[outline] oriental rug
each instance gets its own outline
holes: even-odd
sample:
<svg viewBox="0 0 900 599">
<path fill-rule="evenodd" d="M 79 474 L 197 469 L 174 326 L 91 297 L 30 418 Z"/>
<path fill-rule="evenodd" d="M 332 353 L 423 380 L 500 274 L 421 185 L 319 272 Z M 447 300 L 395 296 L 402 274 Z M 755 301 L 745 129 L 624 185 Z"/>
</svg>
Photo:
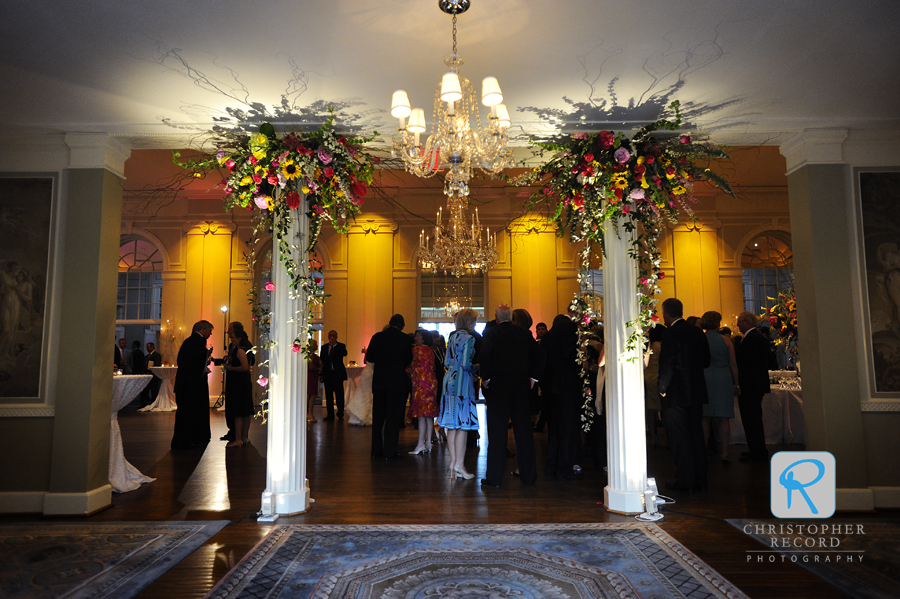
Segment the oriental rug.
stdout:
<svg viewBox="0 0 900 599">
<path fill-rule="evenodd" d="M 619 524 L 334 526 L 316 525 L 286 525 L 277 527 L 206 596 L 217 599 L 250 598 L 288 599 L 311 598 L 403 599 L 506 598 L 678 598 L 746 597 L 739 590 L 657 526 L 650 524 Z"/>
<path fill-rule="evenodd" d="M 818 520 L 747 520 L 729 519 L 729 523 L 760 542 L 765 547 L 748 553 L 748 563 L 772 561 L 796 563 L 852 597 L 863 599 L 894 599 L 900 596 L 900 525 L 896 522 L 874 522 L 866 520 L 832 519 Z"/>
<path fill-rule="evenodd" d="M 190 522 L 122 522 L 65 524 L 61 523 L 38 523 L 0 526 L 0 597 L 7 599 L 38 599 L 62 597 L 74 599 L 130 599 L 221 530 L 230 521 L 194 521 Z"/>
</svg>

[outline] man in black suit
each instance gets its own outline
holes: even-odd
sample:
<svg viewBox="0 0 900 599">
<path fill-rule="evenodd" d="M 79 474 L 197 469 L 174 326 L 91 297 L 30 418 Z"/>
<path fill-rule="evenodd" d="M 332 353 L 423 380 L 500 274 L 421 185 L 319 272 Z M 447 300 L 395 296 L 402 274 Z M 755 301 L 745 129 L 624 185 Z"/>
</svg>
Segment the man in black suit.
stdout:
<svg viewBox="0 0 900 599">
<path fill-rule="evenodd" d="M 365 357 L 366 361 L 375 364 L 372 385 L 373 400 L 372 417 L 372 443 L 371 454 L 373 458 L 383 457 L 387 460 L 402 457 L 398 450 L 399 426 L 405 404 L 411 390 L 411 382 L 406 370 L 412 360 L 412 341 L 409 336 L 401 332 L 406 324 L 401 314 L 395 314 L 391 319 L 387 328 L 373 336 L 369 343 Z"/>
<path fill-rule="evenodd" d="M 127 341 L 123 338 L 118 340 L 118 346 L 116 349 L 115 362 L 117 366 L 122 372 L 122 374 L 128 375 L 132 374 L 132 360 L 131 353 L 126 349 Z"/>
<path fill-rule="evenodd" d="M 689 324 L 683 318 L 683 304 L 675 298 L 669 298 L 662 303 L 664 321 L 667 328 L 663 333 L 659 365 L 658 389 L 663 401 L 665 426 L 672 455 L 676 469 L 676 480 L 665 485 L 670 489 L 689 492 L 696 489 L 705 490 L 707 486 L 707 463 L 702 422 L 702 405 L 708 402 L 704 370 L 710 363 L 710 354 L 708 341 L 700 328 Z"/>
<path fill-rule="evenodd" d="M 347 374 L 343 359 L 348 354 L 346 345 L 337 341 L 337 331 L 331 330 L 328 334 L 329 343 L 323 345 L 320 354 L 322 369 L 321 375 L 324 384 L 326 411 L 325 421 L 335 420 L 335 404 L 337 408 L 337 417 L 343 420 L 345 402 L 344 391 L 344 383 L 347 379 Z"/>
<path fill-rule="evenodd" d="M 175 378 L 174 389 L 178 406 L 171 445 L 171 449 L 186 449 L 206 446 L 211 437 L 209 406 L 208 366 L 211 351 L 205 346 L 214 328 L 211 322 L 201 320 L 193 326 L 191 335 L 182 344 L 178 352 L 177 361 L 178 370 Z"/>
<path fill-rule="evenodd" d="M 508 304 L 500 304 L 495 311 L 497 325 L 485 330 L 479 360 L 482 385 L 486 399 L 487 413 L 488 449 L 486 478 L 481 481 L 484 485 L 499 487 L 502 481 L 506 454 L 508 434 L 508 423 L 512 420 L 520 478 L 523 484 L 532 485 L 536 482 L 537 474 L 532 426 L 530 416 L 530 390 L 541 377 L 545 363 L 545 355 L 528 330 L 515 325 L 510 321 L 512 312 Z"/>
<path fill-rule="evenodd" d="M 736 357 L 740 390 L 738 403 L 749 451 L 740 457 L 740 461 L 768 461 L 769 455 L 765 443 L 761 403 L 764 395 L 770 392 L 770 388 L 768 372 L 770 363 L 769 341 L 757 328 L 757 318 L 753 313 L 743 312 L 738 317 L 737 325 L 744 337 L 736 349 Z"/>
<path fill-rule="evenodd" d="M 147 352 L 146 359 L 146 364 L 147 372 L 150 373 L 150 368 L 157 367 L 162 365 L 162 359 L 160 354 L 156 351 L 154 342 L 147 342 L 146 347 Z M 155 401 L 161 385 L 161 379 L 155 375 L 146 388 L 148 391 L 147 399 L 149 404 Z"/>
<path fill-rule="evenodd" d="M 584 402 L 581 375 L 581 366 L 577 359 L 578 333 L 576 324 L 568 314 L 559 314 L 554 319 L 550 330 L 542 337 L 540 345 L 547 355 L 547 363 L 541 388 L 545 395 L 544 404 L 549 412 L 549 420 L 547 460 L 545 474 L 563 481 L 577 478 L 574 468 L 578 461 L 581 444 L 580 425 L 581 410 Z"/>
</svg>

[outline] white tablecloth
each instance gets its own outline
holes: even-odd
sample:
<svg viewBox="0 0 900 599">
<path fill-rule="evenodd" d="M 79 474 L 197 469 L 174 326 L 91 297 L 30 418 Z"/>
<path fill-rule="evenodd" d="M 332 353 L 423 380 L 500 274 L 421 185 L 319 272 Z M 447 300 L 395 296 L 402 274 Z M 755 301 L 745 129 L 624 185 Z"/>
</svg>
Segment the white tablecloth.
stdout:
<svg viewBox="0 0 900 599">
<path fill-rule="evenodd" d="M 152 375 L 121 375 L 113 377 L 113 383 L 111 409 L 110 450 L 109 463 L 109 480 L 113 491 L 120 493 L 135 490 L 145 483 L 156 480 L 141 473 L 125 459 L 120 428 L 117 419 L 118 411 L 132 401 L 151 380 Z"/>
<path fill-rule="evenodd" d="M 803 413 L 802 390 L 786 390 L 773 388 L 772 392 L 765 395 L 762 401 L 763 421 L 766 443 L 771 445 L 792 444 L 805 444 L 805 422 Z M 735 417 L 732 421 L 731 428 L 731 444 L 746 444 L 746 438 L 741 419 L 737 399 L 735 399 Z"/>
<path fill-rule="evenodd" d="M 157 378 L 161 379 L 160 389 L 156 399 L 153 403 L 140 409 L 141 412 L 152 411 L 175 411 L 177 408 L 174 391 L 172 388 L 172 382 L 177 372 L 177 366 L 162 366 L 158 367 L 151 367 L 150 370 Z"/>
<path fill-rule="evenodd" d="M 348 395 L 353 392 L 356 388 L 358 383 L 358 379 L 360 375 L 364 369 L 364 366 L 346 366 L 346 370 L 348 378 L 348 388 L 345 395 Z"/>
</svg>

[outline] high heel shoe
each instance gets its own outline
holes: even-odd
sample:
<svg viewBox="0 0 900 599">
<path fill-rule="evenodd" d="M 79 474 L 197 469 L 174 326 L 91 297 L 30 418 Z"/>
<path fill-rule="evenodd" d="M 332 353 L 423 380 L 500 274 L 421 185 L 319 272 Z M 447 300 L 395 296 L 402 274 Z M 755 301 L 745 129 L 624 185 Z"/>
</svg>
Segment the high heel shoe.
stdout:
<svg viewBox="0 0 900 599">
<path fill-rule="evenodd" d="M 469 480 L 474 478 L 474 474 L 464 471 L 466 470 L 455 469 L 453 472 L 458 476 L 463 479 L 465 480 Z"/>
<path fill-rule="evenodd" d="M 430 451 L 430 448 L 422 447 L 418 447 L 414 450 L 407 453 L 410 455 L 418 455 Z"/>
<path fill-rule="evenodd" d="M 450 480 L 454 480 L 457 478 L 457 474 L 455 470 L 453 469 L 451 469 L 447 472 L 449 472 L 449 478 Z"/>
</svg>

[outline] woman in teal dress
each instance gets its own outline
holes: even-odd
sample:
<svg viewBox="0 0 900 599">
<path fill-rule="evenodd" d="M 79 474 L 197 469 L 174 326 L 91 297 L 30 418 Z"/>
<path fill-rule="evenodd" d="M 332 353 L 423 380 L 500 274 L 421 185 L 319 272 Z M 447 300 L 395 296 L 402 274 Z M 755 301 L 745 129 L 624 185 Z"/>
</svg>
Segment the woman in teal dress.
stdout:
<svg viewBox="0 0 900 599">
<path fill-rule="evenodd" d="M 447 371 L 444 377 L 443 398 L 438 424 L 447 430 L 448 447 L 450 455 L 449 478 L 454 479 L 458 476 L 470 480 L 474 475 L 465 470 L 464 461 L 466 451 L 467 431 L 478 430 L 478 421 L 476 407 L 477 397 L 473 377 L 475 373 L 474 356 L 474 337 L 472 333 L 478 313 L 470 308 L 458 311 L 454 319 L 457 330 L 450 334 L 445 361 Z"/>
<path fill-rule="evenodd" d="M 719 454 L 723 464 L 730 464 L 728 457 L 728 450 L 730 443 L 730 421 L 734 416 L 734 397 L 740 393 L 738 385 L 738 374 L 734 347 L 731 339 L 718 332 L 721 322 L 721 314 L 714 311 L 708 311 L 700 318 L 700 325 L 707 337 L 710 349 L 710 366 L 704 370 L 709 400 L 703 407 L 703 429 L 707 444 L 712 425 L 716 425 L 719 437 Z"/>
</svg>

